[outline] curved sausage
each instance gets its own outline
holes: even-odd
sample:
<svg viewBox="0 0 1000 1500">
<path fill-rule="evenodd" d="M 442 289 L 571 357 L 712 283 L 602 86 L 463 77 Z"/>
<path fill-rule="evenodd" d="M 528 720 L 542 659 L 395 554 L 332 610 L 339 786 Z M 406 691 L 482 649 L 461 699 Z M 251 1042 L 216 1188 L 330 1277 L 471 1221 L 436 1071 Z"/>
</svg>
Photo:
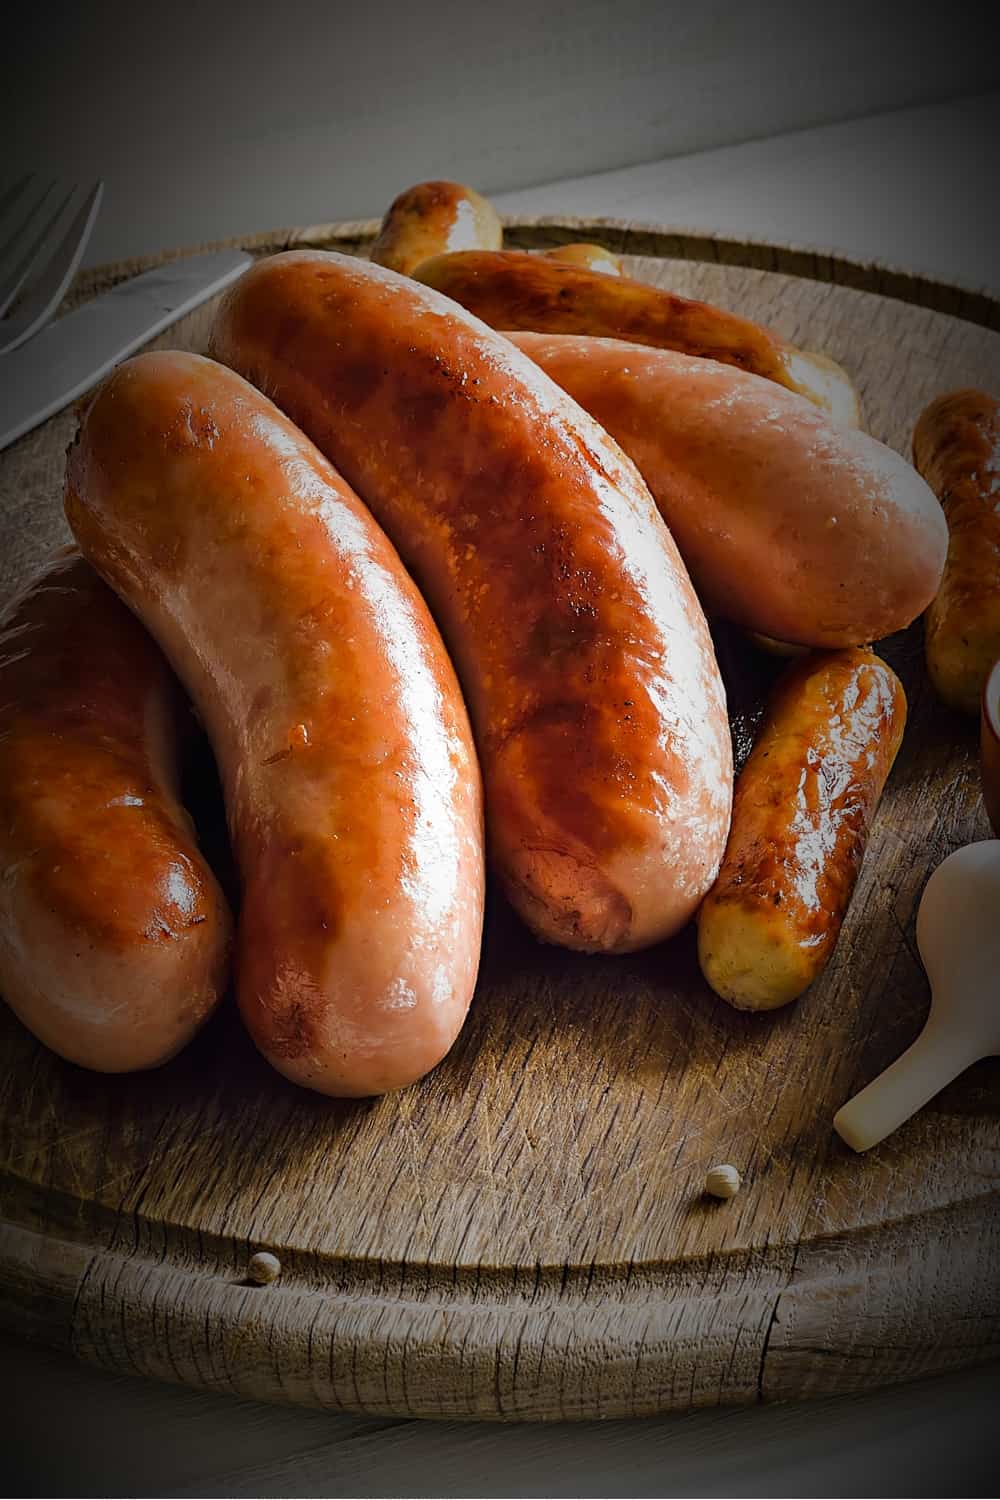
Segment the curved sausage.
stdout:
<svg viewBox="0 0 1000 1500">
<path fill-rule="evenodd" d="M 940 499 L 949 534 L 947 558 L 939 590 L 925 617 L 925 649 L 929 674 L 940 697 L 953 707 L 976 715 L 990 667 L 1000 656 L 1000 402 L 983 391 L 968 389 L 941 396 L 929 405 L 916 424 L 913 441 L 914 463 Z"/>
<path fill-rule="evenodd" d="M 740 1009 L 773 1009 L 796 999 L 821 972 L 833 951 L 863 860 L 870 824 L 902 739 L 907 714 L 903 688 L 887 664 L 868 650 L 814 653 L 785 670 L 774 691 L 758 738 L 736 784 L 731 832 L 719 876 L 698 913 L 698 951 L 703 974 L 716 993 Z"/>
<path fill-rule="evenodd" d="M 832 648 L 870 642 L 907 626 L 935 596 L 945 558 L 947 531 L 935 496 L 909 463 L 868 434 L 830 422 L 816 407 L 774 383 L 712 361 L 609 339 L 518 333 L 509 337 L 619 441 L 645 478 L 706 606 L 747 628 L 786 643 Z"/>
<path fill-rule="evenodd" d="M 392 537 L 436 613 L 465 689 L 483 767 L 492 858 L 513 903 L 541 938 L 580 949 L 623 950 L 658 941 L 685 922 L 715 875 L 728 824 L 731 792 L 731 748 L 723 690 L 707 626 L 676 549 L 635 469 L 601 428 L 505 340 L 435 292 L 383 269 L 330 252 L 291 252 L 256 264 L 220 305 L 212 337 L 215 352 L 272 395 L 347 475 Z"/>
<path fill-rule="evenodd" d="M 451 181 L 428 181 L 409 187 L 394 200 L 384 218 L 370 252 L 371 260 L 407 276 L 426 260 L 442 253 L 471 249 L 499 249 L 502 243 L 502 224 L 491 203 L 473 189 Z"/>
<path fill-rule="evenodd" d="M 67 548 L 15 599 L 0 621 L 0 991 L 21 1020 L 46 1045 L 71 1062 L 106 1073 L 152 1068 L 168 1060 L 191 1038 L 215 1006 L 226 983 L 231 918 L 218 884 L 198 850 L 191 822 L 178 800 L 179 723 L 185 707 L 165 662 L 142 627 L 72 548 Z"/>
<path fill-rule="evenodd" d="M 797 349 L 770 330 L 728 311 L 622 276 L 613 279 L 598 271 L 519 251 L 467 251 L 438 256 L 419 266 L 416 279 L 452 298 L 495 329 L 619 338 L 630 342 L 705 357 L 758 374 L 808 398 L 839 422 L 857 426 L 860 414 L 857 395 L 845 371 L 829 358 Z"/>
<path fill-rule="evenodd" d="M 440 638 L 395 553 L 358 499 L 315 448 L 272 404 L 232 372 L 196 355 L 160 352 L 131 359 L 110 376 L 91 403 L 68 461 L 66 515 L 84 551 L 155 635 L 199 709 L 218 762 L 244 895 L 238 934 L 237 989 L 241 1013 L 260 1051 L 288 1078 L 324 1093 L 366 1096 L 402 1086 L 422 1075 L 447 1052 L 463 1023 L 474 985 L 480 952 L 483 888 L 480 782 L 464 707 Z"/>
</svg>

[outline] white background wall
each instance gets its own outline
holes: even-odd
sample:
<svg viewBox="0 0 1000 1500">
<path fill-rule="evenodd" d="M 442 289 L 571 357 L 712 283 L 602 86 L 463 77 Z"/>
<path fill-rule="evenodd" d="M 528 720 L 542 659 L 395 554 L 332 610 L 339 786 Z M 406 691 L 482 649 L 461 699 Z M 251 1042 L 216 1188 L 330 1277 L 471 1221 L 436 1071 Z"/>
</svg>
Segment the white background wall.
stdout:
<svg viewBox="0 0 1000 1500">
<path fill-rule="evenodd" d="M 699 0 L 441 0 L 405 5 L 402 0 L 283 0 L 155 5 L 146 0 L 79 0 L 75 5 L 22 7 L 16 32 L 8 35 L 0 107 L 3 140 L 15 146 L 6 176 L 27 166 L 107 180 L 105 207 L 88 258 L 92 261 L 281 225 L 378 214 L 401 187 L 427 176 L 451 176 L 494 192 L 981 90 L 1000 80 L 992 2 L 956 0 L 946 6 L 900 0 Z M 267 183 L 265 218 L 260 183 Z"/>
</svg>

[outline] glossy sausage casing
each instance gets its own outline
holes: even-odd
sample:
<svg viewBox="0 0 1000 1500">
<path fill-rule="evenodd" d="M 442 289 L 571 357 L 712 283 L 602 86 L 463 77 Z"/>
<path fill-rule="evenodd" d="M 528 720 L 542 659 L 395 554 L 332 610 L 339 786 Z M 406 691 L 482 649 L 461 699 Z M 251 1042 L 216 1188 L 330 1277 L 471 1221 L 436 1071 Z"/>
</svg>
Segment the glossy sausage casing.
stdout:
<svg viewBox="0 0 1000 1500">
<path fill-rule="evenodd" d="M 335 253 L 295 252 L 257 263 L 222 301 L 213 332 L 213 349 L 276 399 L 346 474 L 395 541 L 437 616 L 464 685 L 483 765 L 492 856 L 510 897 L 535 931 L 548 940 L 586 949 L 631 949 L 667 936 L 689 917 L 713 878 L 725 839 L 731 796 L 731 749 L 722 686 L 707 625 L 679 556 L 637 472 L 605 432 L 509 343 L 463 310 L 416 282 Z"/>
<path fill-rule="evenodd" d="M 191 822 L 178 801 L 179 724 L 188 710 L 154 641 L 71 547 L 19 595 L 0 621 L 0 992 L 29 1029 L 62 1057 L 91 1069 L 118 1073 L 165 1063 L 189 1040 L 215 1006 L 226 983 L 231 920 L 221 890 L 198 850 Z"/>
<path fill-rule="evenodd" d="M 902 686 L 888 665 L 868 650 L 813 653 L 785 671 L 773 693 L 761 731 L 736 784 L 731 831 L 719 877 L 699 911 L 698 941 L 701 970 L 716 993 L 740 1009 L 772 1009 L 795 999 L 818 976 L 832 954 L 863 860 L 870 824 L 903 736 L 907 708 Z"/>
<path fill-rule="evenodd" d="M 949 533 L 947 560 L 939 590 L 925 617 L 925 646 L 928 669 L 937 692 L 951 706 L 972 714 L 978 713 L 981 695 L 992 664 L 1000 657 L 1000 402 L 984 392 L 970 388 L 939 397 L 926 408 L 916 426 L 913 443 L 914 462 L 940 499 Z"/>
<path fill-rule="evenodd" d="M 775 384 L 713 361 L 610 339 L 517 333 L 509 337 L 619 441 L 645 478 L 706 606 L 747 628 L 786 642 L 826 648 L 866 643 L 905 627 L 927 606 L 939 585 L 948 533 L 935 496 L 909 463 L 883 444 L 856 429 L 832 423 L 817 407 Z"/>
<path fill-rule="evenodd" d="M 377 1094 L 413 1081 L 441 1059 L 460 1030 L 474 986 L 480 951 L 483 891 L 480 781 L 464 705 L 438 633 L 398 557 L 359 500 L 311 443 L 267 399 L 232 372 L 194 354 L 142 354 L 115 370 L 92 401 L 69 459 L 66 511 L 83 549 L 154 633 L 197 704 L 218 761 L 243 889 L 238 942 L 238 1001 L 260 1051 L 287 1077 L 324 1093 Z"/>
<path fill-rule="evenodd" d="M 612 277 L 584 266 L 563 263 L 555 259 L 516 251 L 470 251 L 438 256 L 418 267 L 417 279 L 451 297 L 495 329 L 616 338 L 712 359 L 760 375 L 808 398 L 841 422 L 856 425 L 860 417 L 857 396 L 847 374 L 829 358 L 797 350 L 774 332 L 730 312 L 627 277 Z"/>
<path fill-rule="evenodd" d="M 409 274 L 425 261 L 439 254 L 470 249 L 500 249 L 503 234 L 501 222 L 490 202 L 472 189 L 452 181 L 428 181 L 410 187 L 395 199 L 384 218 L 370 252 L 372 261 L 405 275 Z"/>
</svg>

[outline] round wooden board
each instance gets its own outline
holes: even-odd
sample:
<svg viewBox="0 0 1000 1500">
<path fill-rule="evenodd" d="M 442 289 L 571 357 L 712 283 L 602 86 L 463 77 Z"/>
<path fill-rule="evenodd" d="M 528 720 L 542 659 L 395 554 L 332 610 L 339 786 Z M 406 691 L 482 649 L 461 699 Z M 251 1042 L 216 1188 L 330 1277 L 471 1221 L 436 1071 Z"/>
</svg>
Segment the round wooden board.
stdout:
<svg viewBox="0 0 1000 1500">
<path fill-rule="evenodd" d="M 855 1390 L 1000 1355 L 1000 1063 L 979 1063 L 880 1148 L 857 1158 L 831 1132 L 834 1110 L 910 1042 L 924 1017 L 928 991 L 913 943 L 914 909 L 927 874 L 953 847 L 988 834 L 978 789 L 975 728 L 936 705 L 923 674 L 919 627 L 884 645 L 909 692 L 911 720 L 838 949 L 826 974 L 796 1006 L 770 1015 L 739 1015 L 714 998 L 700 979 L 690 931 L 657 950 L 614 960 L 573 955 L 534 944 L 496 894 L 491 897 L 481 980 L 466 1029 L 447 1060 L 416 1088 L 378 1101 L 334 1102 L 295 1089 L 259 1059 L 228 1003 L 186 1054 L 155 1074 L 104 1079 L 59 1062 L 4 1012 L 0 1018 L 0 1321 L 97 1364 L 261 1398 L 404 1416 L 507 1418 L 626 1416 L 703 1405 Z M 988 298 L 804 252 L 610 222 L 511 220 L 512 244 L 596 238 L 628 253 L 627 270 L 668 287 L 732 307 L 844 362 L 860 386 L 871 431 L 906 452 L 916 413 L 938 391 L 970 383 L 1000 388 L 1000 312 Z M 0 584 L 4 594 L 62 535 L 61 459 L 75 419 L 66 411 L 0 459 Z M 256 238 L 260 253 L 304 242 L 362 251 L 375 226 L 348 224 Z M 761 685 L 747 652 L 728 634 L 718 642 L 735 707 L 750 705 Z M 707 1168 L 731 1160 L 745 1176 L 741 1194 L 725 1207 L 700 1196 Z M 246 1284 L 247 1258 L 259 1247 L 280 1255 L 281 1280 L 263 1289 Z M 202 309 L 157 342 L 201 349 L 212 309 Z M 141 267 L 135 263 L 84 277 L 77 298 Z"/>
</svg>

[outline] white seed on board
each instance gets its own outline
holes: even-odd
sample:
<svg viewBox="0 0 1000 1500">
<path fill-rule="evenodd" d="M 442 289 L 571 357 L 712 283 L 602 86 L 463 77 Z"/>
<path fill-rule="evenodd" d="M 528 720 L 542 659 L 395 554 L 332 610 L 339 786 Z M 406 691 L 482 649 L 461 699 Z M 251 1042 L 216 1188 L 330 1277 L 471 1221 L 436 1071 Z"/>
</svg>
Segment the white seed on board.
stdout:
<svg viewBox="0 0 1000 1500">
<path fill-rule="evenodd" d="M 250 1280 L 259 1285 L 265 1285 L 273 1282 L 280 1276 L 282 1267 L 279 1259 L 270 1252 L 257 1252 L 251 1257 L 248 1267 L 248 1275 Z"/>
<path fill-rule="evenodd" d="M 719 1164 L 710 1169 L 706 1176 L 705 1185 L 705 1192 L 709 1195 L 719 1199 L 726 1200 L 733 1198 L 739 1190 L 741 1185 L 741 1179 L 739 1171 L 732 1164 Z"/>
</svg>

